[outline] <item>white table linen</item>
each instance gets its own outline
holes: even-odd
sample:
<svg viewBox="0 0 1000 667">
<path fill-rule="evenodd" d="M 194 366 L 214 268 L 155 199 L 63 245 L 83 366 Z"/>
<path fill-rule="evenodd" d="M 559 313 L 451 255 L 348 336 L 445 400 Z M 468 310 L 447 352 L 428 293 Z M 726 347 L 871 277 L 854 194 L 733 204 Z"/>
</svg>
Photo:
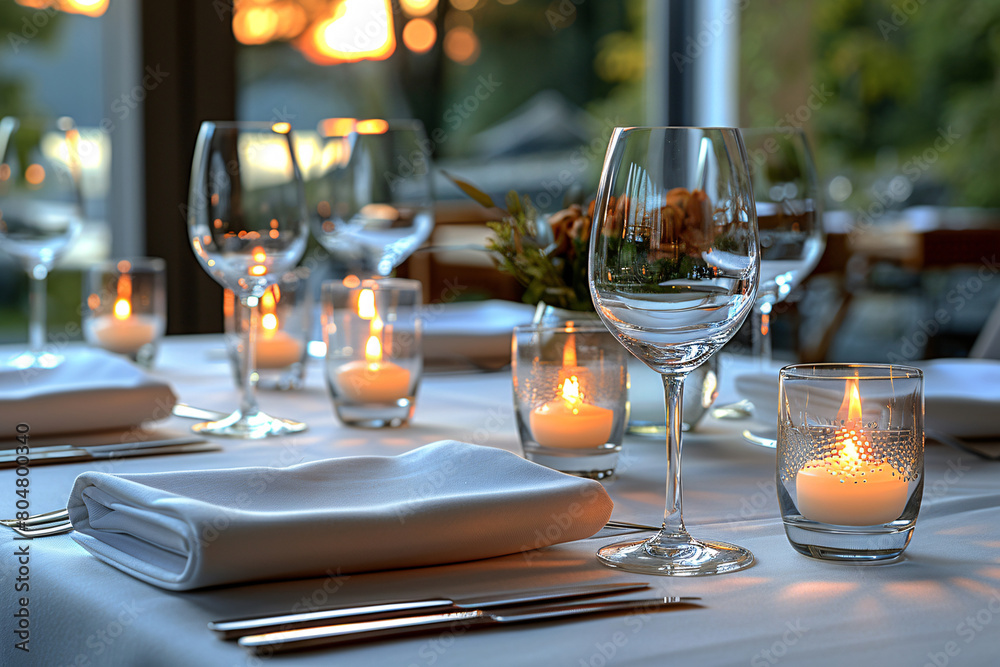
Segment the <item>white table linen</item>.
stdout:
<svg viewBox="0 0 1000 667">
<path fill-rule="evenodd" d="M 98 561 L 67 535 L 30 542 L 31 654 L 14 651 L 12 629 L 19 542 L 10 531 L 0 531 L 0 586 L 2 590 L 0 665 L 141 665 L 145 666 L 392 665 L 427 667 L 482 665 L 602 666 L 697 665 L 922 665 L 977 666 L 995 664 L 1000 645 L 1000 465 L 936 446 L 927 449 L 925 496 L 914 536 L 902 561 L 886 566 L 851 566 L 811 560 L 792 551 L 784 534 L 775 496 L 773 451 L 744 444 L 737 434 L 747 423 L 705 419 L 696 433 L 685 435 L 684 482 L 686 523 L 695 536 L 733 541 L 752 550 L 758 562 L 746 571 L 711 577 L 675 578 L 632 575 L 600 566 L 593 553 L 613 539 L 601 536 L 509 556 L 443 566 L 350 575 L 332 570 L 317 578 L 171 593 L 141 582 Z M 209 634 L 205 623 L 220 618 L 434 595 L 467 596 L 555 585 L 637 580 L 650 582 L 658 595 L 700 595 L 705 609 L 591 618 L 467 634 L 460 628 L 438 634 L 262 660 Z M 128 473 L 256 465 L 287 465 L 341 455 L 401 453 L 446 437 L 518 452 L 508 373 L 429 376 L 422 383 L 413 425 L 394 431 L 347 429 L 335 422 L 317 364 L 312 365 L 305 391 L 260 396 L 265 410 L 311 424 L 305 435 L 258 442 L 224 441 L 222 452 L 43 467 L 31 470 L 31 512 L 45 511 L 63 503 L 75 477 L 86 469 Z M 660 438 L 627 437 L 616 478 L 604 484 L 615 503 L 615 518 L 657 524 L 663 512 L 665 464 Z M 210 362 L 210 350 L 223 347 L 221 338 L 166 339 L 160 373 L 171 380 L 184 402 L 225 411 L 237 401 L 225 361 Z M 0 471 L 0 514 L 10 517 L 14 510 L 14 471 Z M 731 364 L 723 364 L 721 402 L 734 400 Z M 171 427 L 191 423 L 173 419 Z"/>
</svg>

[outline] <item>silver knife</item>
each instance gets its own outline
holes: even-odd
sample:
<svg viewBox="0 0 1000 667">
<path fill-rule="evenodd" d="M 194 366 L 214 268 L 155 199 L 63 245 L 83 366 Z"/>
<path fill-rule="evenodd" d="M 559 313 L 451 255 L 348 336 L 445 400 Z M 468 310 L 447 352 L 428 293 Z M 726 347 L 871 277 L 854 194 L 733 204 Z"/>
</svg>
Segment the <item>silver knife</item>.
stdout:
<svg viewBox="0 0 1000 667">
<path fill-rule="evenodd" d="M 576 599 L 599 596 L 620 594 L 648 589 L 650 584 L 638 582 L 599 584 L 575 587 L 562 587 L 512 595 L 492 596 L 461 600 L 438 598 L 339 608 L 274 616 L 254 617 L 211 622 L 208 627 L 228 639 L 282 630 L 288 630 L 325 624 L 378 620 L 438 612 L 451 612 L 514 606 L 534 603 Z"/>
<path fill-rule="evenodd" d="M 92 453 L 101 452 L 116 451 L 157 447 L 192 444 L 206 442 L 205 438 L 197 436 L 183 436 L 181 437 L 142 441 L 132 441 L 91 445 L 73 445 L 67 444 L 36 446 L 30 446 L 30 454 L 32 458 L 36 455 L 45 453 L 75 450 L 84 450 Z"/>
<path fill-rule="evenodd" d="M 536 608 L 489 611 L 477 610 L 450 612 L 290 630 L 248 636 L 240 639 L 239 644 L 261 654 L 266 654 L 398 637 L 450 629 L 464 631 L 509 624 L 532 622 L 629 610 L 652 612 L 671 607 L 701 607 L 696 601 L 701 598 L 683 597 L 663 597 L 649 599 L 605 601 Z"/>
<path fill-rule="evenodd" d="M 75 448 L 28 455 L 30 466 L 118 459 L 145 456 L 164 455 L 213 451 L 221 448 L 216 444 L 203 441 L 189 444 L 173 445 L 160 445 L 128 449 L 105 451 L 92 451 L 80 448 Z M 0 456 L 0 468 L 9 468 L 18 466 L 18 456 L 12 455 Z"/>
</svg>

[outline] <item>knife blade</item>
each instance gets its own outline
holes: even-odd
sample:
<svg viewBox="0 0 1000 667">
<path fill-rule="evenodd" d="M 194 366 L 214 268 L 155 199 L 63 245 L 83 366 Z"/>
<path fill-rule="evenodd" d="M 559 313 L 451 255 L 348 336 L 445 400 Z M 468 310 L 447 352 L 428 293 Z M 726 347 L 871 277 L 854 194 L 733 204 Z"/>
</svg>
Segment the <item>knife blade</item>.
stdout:
<svg viewBox="0 0 1000 667">
<path fill-rule="evenodd" d="M 190 444 L 173 445 L 165 445 L 106 451 L 90 451 L 86 449 L 76 448 L 46 452 L 37 455 L 33 453 L 29 456 L 30 466 L 94 461 L 145 456 L 164 455 L 213 451 L 220 449 L 217 444 L 203 441 Z M 17 460 L 19 456 L 9 455 L 0 456 L 0 468 L 9 468 L 18 466 Z"/>
<path fill-rule="evenodd" d="M 309 612 L 243 618 L 211 622 L 208 627 L 228 639 L 283 630 L 289 630 L 325 624 L 370 621 L 437 612 L 454 612 L 464 610 L 487 609 L 520 605 L 627 593 L 648 589 L 650 584 L 639 582 L 600 584 L 576 587 L 562 587 L 531 592 L 455 600 L 444 598 L 435 598 L 320 610 Z"/>
<path fill-rule="evenodd" d="M 67 444 L 36 446 L 30 446 L 30 454 L 32 458 L 36 455 L 41 454 L 74 450 L 83 450 L 93 453 L 99 452 L 116 451 L 176 445 L 194 444 L 206 442 L 205 438 L 196 436 L 185 436 L 183 437 L 167 438 L 143 441 L 132 441 L 91 445 L 75 445 Z"/>
<path fill-rule="evenodd" d="M 399 637 L 445 630 L 466 631 L 509 624 L 534 622 L 629 610 L 641 610 L 645 613 L 672 607 L 701 607 L 696 597 L 662 597 L 656 598 L 605 601 L 536 608 L 487 611 L 473 610 L 450 612 L 305 628 L 246 636 L 239 639 L 239 645 L 252 649 L 258 654 L 268 654 Z"/>
</svg>

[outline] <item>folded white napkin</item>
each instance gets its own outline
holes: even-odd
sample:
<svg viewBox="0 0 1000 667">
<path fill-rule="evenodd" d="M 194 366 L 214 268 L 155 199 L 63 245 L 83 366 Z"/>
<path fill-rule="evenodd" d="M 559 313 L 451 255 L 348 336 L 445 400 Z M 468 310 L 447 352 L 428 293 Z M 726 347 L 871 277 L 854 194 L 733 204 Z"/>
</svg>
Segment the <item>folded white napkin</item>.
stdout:
<svg viewBox="0 0 1000 667">
<path fill-rule="evenodd" d="M 997 413 L 1000 408 L 1000 361 L 980 359 L 939 359 L 915 362 L 924 372 L 925 429 L 932 430 L 957 437 L 987 437 L 1000 435 L 1000 418 Z M 778 372 L 769 372 L 744 374 L 734 379 L 739 395 L 753 401 L 755 408 L 755 416 L 758 420 L 777 419 L 778 403 Z M 841 397 L 830 397 L 834 404 Z"/>
<path fill-rule="evenodd" d="M 21 369 L 0 368 L 0 400 L 5 412 L 16 417 L 18 422 L 28 423 L 32 436 L 125 429 L 145 422 L 169 417 L 176 398 L 168 383 L 153 378 L 125 359 L 100 350 L 84 349 L 67 353 L 64 361 L 55 368 Z"/>
<path fill-rule="evenodd" d="M 151 584 L 175 591 L 239 582 L 315 576 L 441 564 L 498 556 L 587 537 L 597 532 L 610 517 L 613 504 L 600 482 L 572 477 L 525 460 L 505 450 L 443 440 L 395 457 L 353 457 L 318 461 L 285 468 L 249 468 L 121 475 L 88 472 L 78 476 L 67 505 L 75 531 L 73 538 L 101 560 Z"/>
</svg>

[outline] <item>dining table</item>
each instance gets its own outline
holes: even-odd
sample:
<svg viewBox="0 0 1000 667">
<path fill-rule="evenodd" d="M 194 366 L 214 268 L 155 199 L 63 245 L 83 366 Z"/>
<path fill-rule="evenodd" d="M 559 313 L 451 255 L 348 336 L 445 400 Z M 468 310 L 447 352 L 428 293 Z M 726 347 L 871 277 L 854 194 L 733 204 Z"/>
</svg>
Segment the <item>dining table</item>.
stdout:
<svg viewBox="0 0 1000 667">
<path fill-rule="evenodd" d="M 913 538 L 901 559 L 887 564 L 846 564 L 808 558 L 794 551 L 786 538 L 775 492 L 775 450 L 749 444 L 740 435 L 747 422 L 708 415 L 684 436 L 685 523 L 693 536 L 734 542 L 754 552 L 754 566 L 734 573 L 700 577 L 642 576 L 602 566 L 594 555 L 599 548 L 623 537 L 607 528 L 590 537 L 500 557 L 435 566 L 360 573 L 340 572 L 333 562 L 324 577 L 256 582 L 187 591 L 167 591 L 139 580 L 96 559 L 67 533 L 25 541 L 0 527 L 0 665 L 137 665 L 145 666 L 339 665 L 425 667 L 441 665 L 532 665 L 582 667 L 613 665 L 914 665 L 997 665 L 1000 654 L 1000 464 L 936 444 L 926 445 L 923 499 Z M 439 440 L 455 440 L 522 453 L 512 398 L 511 369 L 427 368 L 420 382 L 413 419 L 404 427 L 380 429 L 351 428 L 337 422 L 325 385 L 322 359 L 310 359 L 302 389 L 258 392 L 261 407 L 269 413 L 309 424 L 306 433 L 258 440 L 216 439 L 218 450 L 30 467 L 30 506 L 32 514 L 64 507 L 75 478 L 88 469 L 114 473 L 197 470 L 254 466 L 283 467 L 323 459 L 364 455 L 395 456 Z M 207 629 L 209 623 L 220 619 L 440 596 L 455 598 L 612 582 L 646 582 L 652 588 L 641 596 L 697 596 L 699 606 L 653 611 L 643 609 L 468 632 L 461 625 L 424 635 L 269 656 L 257 655 Z M 228 413 L 239 400 L 222 335 L 167 336 L 150 374 L 169 382 L 181 403 Z M 613 520 L 658 525 L 662 521 L 666 469 L 665 435 L 626 435 L 614 476 L 601 482 L 614 502 Z M 732 379 L 746 359 L 722 354 L 719 405 L 738 400 Z M 13 469 L 0 470 L 0 518 L 14 517 L 18 474 Z M 193 421 L 173 415 L 153 425 L 156 433 L 188 435 Z M 17 648 L 18 609 L 30 609 L 28 652 Z M 0 405 L 4 438 L 13 438 L 18 417 Z M 23 545 L 29 545 L 29 563 L 18 557 Z M 384 548 L 406 550 L 404 541 Z M 4 345 L 1 355 L 17 351 Z"/>
</svg>

